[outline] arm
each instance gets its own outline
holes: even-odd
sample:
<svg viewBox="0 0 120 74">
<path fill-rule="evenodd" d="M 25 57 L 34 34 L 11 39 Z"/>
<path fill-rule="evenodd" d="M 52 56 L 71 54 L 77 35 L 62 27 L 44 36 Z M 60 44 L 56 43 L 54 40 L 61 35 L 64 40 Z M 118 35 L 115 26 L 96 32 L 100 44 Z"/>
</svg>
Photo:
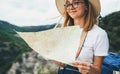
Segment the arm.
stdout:
<svg viewBox="0 0 120 74">
<path fill-rule="evenodd" d="M 101 68 L 103 60 L 104 57 L 102 56 L 94 56 L 94 62 L 95 63 L 91 64 L 87 62 L 77 62 L 73 63 L 73 66 L 77 67 L 79 71 L 83 74 L 101 74 Z"/>
<path fill-rule="evenodd" d="M 101 74 L 101 68 L 104 57 L 102 56 L 95 56 L 94 58 L 94 62 L 92 66 L 90 67 L 92 67 L 90 73 L 88 74 Z"/>
</svg>

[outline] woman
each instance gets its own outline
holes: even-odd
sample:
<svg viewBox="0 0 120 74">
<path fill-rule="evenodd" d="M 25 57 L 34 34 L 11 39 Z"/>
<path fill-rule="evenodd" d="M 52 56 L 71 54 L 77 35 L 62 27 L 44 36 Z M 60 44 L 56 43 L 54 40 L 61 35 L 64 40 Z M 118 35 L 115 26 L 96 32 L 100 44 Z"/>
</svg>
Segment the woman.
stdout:
<svg viewBox="0 0 120 74">
<path fill-rule="evenodd" d="M 78 68 L 79 72 L 83 74 L 101 74 L 101 67 L 104 57 L 105 56 L 107 55 L 109 46 L 108 40 L 107 33 L 97 25 L 97 20 L 96 20 L 100 13 L 100 1 L 98 0 L 56 0 L 56 5 L 58 10 L 64 18 L 64 22 L 63 27 L 70 26 L 81 26 L 79 27 L 84 29 L 83 30 L 88 32 L 87 35 L 87 36 L 84 43 L 81 51 L 76 61 L 78 62 L 73 63 L 73 66 Z M 60 63 L 59 62 L 55 62 L 55 63 L 60 65 Z"/>
</svg>

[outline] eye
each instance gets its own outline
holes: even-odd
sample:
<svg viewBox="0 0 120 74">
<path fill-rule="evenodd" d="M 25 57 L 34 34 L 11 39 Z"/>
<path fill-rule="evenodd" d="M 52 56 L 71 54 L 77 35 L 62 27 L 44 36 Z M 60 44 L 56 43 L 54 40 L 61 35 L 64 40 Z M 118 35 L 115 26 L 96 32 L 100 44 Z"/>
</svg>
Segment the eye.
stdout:
<svg viewBox="0 0 120 74">
<path fill-rule="evenodd" d="M 66 4 L 63 6 L 67 7 L 71 6 L 71 4 Z"/>
</svg>

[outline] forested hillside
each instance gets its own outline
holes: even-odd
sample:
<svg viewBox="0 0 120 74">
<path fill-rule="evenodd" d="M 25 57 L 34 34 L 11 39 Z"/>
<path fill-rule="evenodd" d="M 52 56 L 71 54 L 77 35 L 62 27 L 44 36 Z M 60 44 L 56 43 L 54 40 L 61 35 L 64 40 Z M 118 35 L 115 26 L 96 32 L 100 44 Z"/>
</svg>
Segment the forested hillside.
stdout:
<svg viewBox="0 0 120 74">
<path fill-rule="evenodd" d="M 50 29 L 54 27 L 54 23 L 53 25 L 37 26 L 21 27 L 16 26 L 4 21 L 0 21 L 0 74 L 6 74 L 6 71 L 9 70 L 10 66 L 11 68 L 12 63 L 13 63 L 19 60 L 20 58 L 21 60 L 21 56 L 24 52 L 31 51 L 31 50 L 27 45 L 21 38 L 17 36 L 15 30 L 17 31 L 28 32 L 32 31 L 32 32 L 45 30 Z"/>
<path fill-rule="evenodd" d="M 120 54 L 120 11 L 113 13 L 104 17 L 103 18 L 101 24 L 99 25 L 107 31 L 110 42 L 110 51 L 115 52 Z"/>
</svg>

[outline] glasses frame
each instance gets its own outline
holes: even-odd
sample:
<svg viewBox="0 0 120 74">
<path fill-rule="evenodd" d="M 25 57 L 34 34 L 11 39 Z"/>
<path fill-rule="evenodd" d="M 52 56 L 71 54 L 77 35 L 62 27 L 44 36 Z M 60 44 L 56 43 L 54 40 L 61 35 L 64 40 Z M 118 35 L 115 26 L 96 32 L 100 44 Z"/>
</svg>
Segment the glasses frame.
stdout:
<svg viewBox="0 0 120 74">
<path fill-rule="evenodd" d="M 84 3 L 85 2 L 75 1 L 71 3 L 69 3 L 64 5 L 67 10 L 68 10 L 72 7 L 71 6 L 74 8 L 77 8 L 78 6 L 79 5 Z"/>
</svg>

